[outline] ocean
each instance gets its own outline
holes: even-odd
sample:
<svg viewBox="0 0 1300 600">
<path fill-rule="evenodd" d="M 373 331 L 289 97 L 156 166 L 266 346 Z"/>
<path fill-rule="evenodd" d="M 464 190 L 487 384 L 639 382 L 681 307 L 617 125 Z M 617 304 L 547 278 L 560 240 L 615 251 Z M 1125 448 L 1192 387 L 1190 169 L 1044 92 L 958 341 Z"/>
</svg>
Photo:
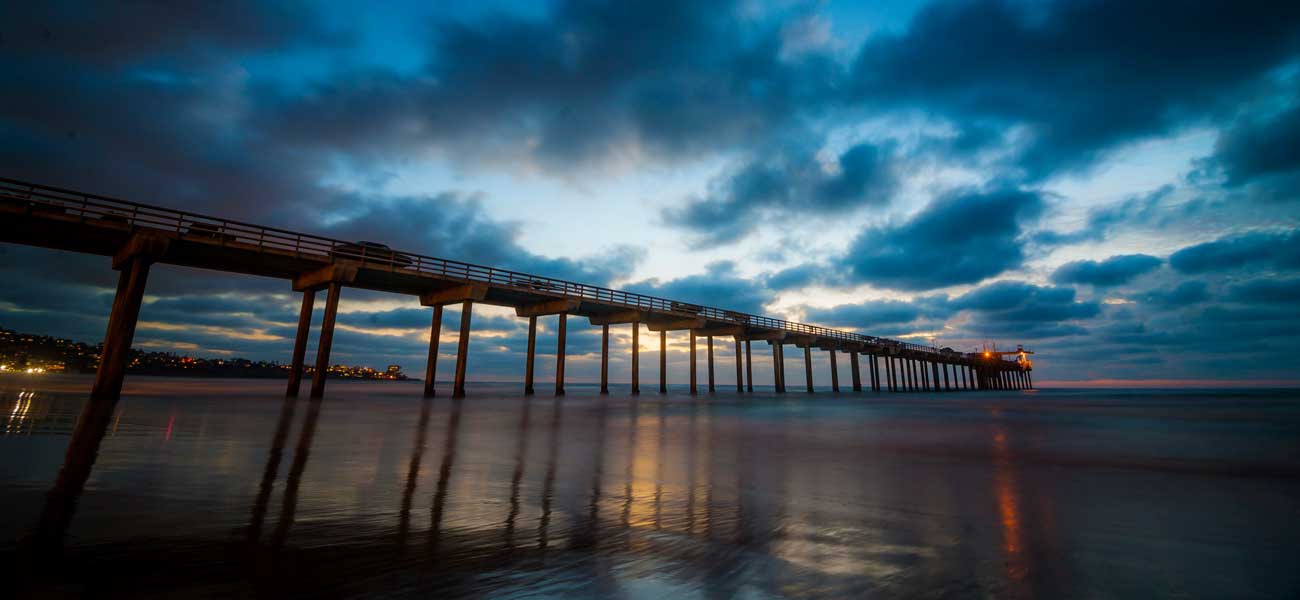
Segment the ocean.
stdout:
<svg viewBox="0 0 1300 600">
<path fill-rule="evenodd" d="M 570 384 L 565 397 L 523 396 L 520 385 L 470 382 L 468 398 L 422 398 L 419 382 L 331 382 L 322 401 L 284 400 L 280 381 L 131 377 L 55 554 L 31 549 L 90 384 L 85 376 L 0 376 L 0 497 L 4 572 L 20 595 L 36 597 L 605 598 L 1297 598 L 1300 594 L 1300 398 L 1298 390 L 1070 390 L 895 394 L 720 391 L 691 397 L 683 387 L 631 397 L 624 386 L 602 397 L 593 386 Z"/>
</svg>

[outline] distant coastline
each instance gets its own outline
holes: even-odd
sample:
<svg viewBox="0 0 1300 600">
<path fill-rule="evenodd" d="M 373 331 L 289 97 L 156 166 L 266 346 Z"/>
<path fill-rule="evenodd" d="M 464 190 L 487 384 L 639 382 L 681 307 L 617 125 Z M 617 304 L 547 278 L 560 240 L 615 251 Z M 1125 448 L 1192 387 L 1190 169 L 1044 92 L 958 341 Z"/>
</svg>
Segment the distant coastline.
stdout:
<svg viewBox="0 0 1300 600">
<path fill-rule="evenodd" d="M 92 345 L 72 340 L 0 328 L 0 374 L 94 373 L 98 367 L 102 345 Z M 257 361 L 241 358 L 195 357 L 168 352 L 155 352 L 132 349 L 128 372 L 134 375 L 255 379 L 287 379 L 291 366 L 275 361 Z M 381 370 L 366 366 L 331 365 L 327 372 L 329 378 L 382 381 L 401 381 L 410 379 L 401 371 L 400 365 L 389 365 Z M 308 365 L 304 370 L 308 375 L 315 370 Z"/>
</svg>

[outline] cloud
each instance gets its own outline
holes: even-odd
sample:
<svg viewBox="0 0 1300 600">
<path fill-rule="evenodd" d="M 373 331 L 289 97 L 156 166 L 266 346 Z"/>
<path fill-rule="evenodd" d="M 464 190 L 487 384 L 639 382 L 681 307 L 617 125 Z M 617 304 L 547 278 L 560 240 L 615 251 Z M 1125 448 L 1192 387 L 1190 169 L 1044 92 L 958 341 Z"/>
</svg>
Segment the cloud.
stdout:
<svg viewBox="0 0 1300 600">
<path fill-rule="evenodd" d="M 1228 301 L 1255 304 L 1276 304 L 1295 305 L 1300 304 L 1300 278 L 1288 278 L 1286 279 L 1258 279 L 1231 287 L 1226 295 Z"/>
<path fill-rule="evenodd" d="M 1084 284 L 1096 287 L 1112 287 L 1130 282 L 1135 278 L 1159 267 L 1163 262 L 1157 257 L 1141 254 L 1114 256 L 1102 261 L 1083 260 L 1067 263 L 1056 269 L 1051 276 L 1052 282 L 1060 284 Z"/>
<path fill-rule="evenodd" d="M 713 191 L 708 195 L 690 200 L 685 206 L 665 208 L 663 215 L 666 222 L 700 234 L 698 245 L 717 245 L 732 241 L 753 230 L 768 216 L 803 217 L 841 212 L 862 205 L 887 203 L 896 186 L 896 177 L 889 148 L 860 143 L 839 155 L 834 169 L 828 169 L 809 156 L 774 156 L 761 158 L 744 165 L 736 172 L 712 184 Z"/>
<path fill-rule="evenodd" d="M 951 122 L 959 129 L 998 127 L 1011 133 L 985 149 L 1013 144 L 1016 162 L 1030 178 L 1040 179 L 1061 171 L 1088 167 L 1106 150 L 1138 139 L 1170 133 L 1190 123 L 1207 122 L 1207 116 L 1227 114 L 1252 85 L 1295 55 L 1300 8 L 1271 2 L 1205 1 L 1190 4 L 1176 0 L 1136 3 L 1065 0 L 1049 3 L 1022 3 L 1005 0 L 933 3 L 921 11 L 904 33 L 874 36 L 864 43 L 853 66 L 854 88 L 862 102 L 874 106 L 922 111 Z"/>
<path fill-rule="evenodd" d="M 943 329 L 944 321 L 956 313 L 949 305 L 947 296 L 940 295 L 909 300 L 877 300 L 824 308 L 809 307 L 804 310 L 808 322 L 834 327 L 854 330 L 864 334 L 884 337 L 905 335 L 920 331 Z"/>
<path fill-rule="evenodd" d="M 1209 299 L 1208 289 L 1205 282 L 1196 280 L 1182 282 L 1172 289 L 1161 288 L 1148 291 L 1138 296 L 1139 301 L 1159 307 L 1168 308 L 1178 308 L 1203 302 Z"/>
<path fill-rule="evenodd" d="M 594 256 L 579 259 L 546 257 L 530 252 L 517 242 L 523 231 L 519 224 L 490 219 L 477 200 L 450 193 L 427 196 L 350 196 L 338 203 L 339 211 L 326 216 L 325 234 L 342 239 L 383 241 L 397 249 L 596 285 L 606 285 L 633 270 L 644 254 L 640 250 L 627 245 L 610 248 Z"/>
<path fill-rule="evenodd" d="M 970 326 L 980 331 L 1026 339 L 1086 334 L 1086 330 L 1070 322 L 1091 319 L 1101 314 L 1100 304 L 1095 301 L 1080 301 L 1076 299 L 1076 291 L 1071 287 L 1040 286 L 1018 281 L 1001 281 L 978 288 L 953 299 L 951 304 L 954 309 L 972 311 L 976 314 Z"/>
<path fill-rule="evenodd" d="M 369 147 L 380 153 L 403 149 L 450 149 L 463 158 L 498 162 L 504 157 L 564 169 L 637 153 L 675 161 L 706 151 L 743 147 L 783 130 L 800 113 L 826 103 L 837 66 L 818 52 L 783 57 L 780 25 L 739 18 L 737 6 L 671 0 L 653 3 L 561 1 L 540 18 L 498 13 L 474 22 L 438 20 L 429 33 L 429 61 L 415 74 L 369 71 L 341 73 L 300 93 L 296 90 L 270 90 L 266 99 L 276 105 L 258 122 L 276 135 L 312 145 L 327 143 Z"/>
<path fill-rule="evenodd" d="M 1300 170 L 1300 149 L 1295 142 L 1300 138 L 1300 103 L 1280 113 L 1265 118 L 1251 117 L 1222 132 L 1216 143 L 1213 159 L 1218 162 L 1224 172 L 1227 185 L 1240 185 L 1257 178 L 1289 173 Z"/>
<path fill-rule="evenodd" d="M 1043 199 L 1039 193 L 1009 188 L 1001 188 L 987 191 L 959 190 L 938 197 L 920 212 L 904 223 L 867 229 L 857 236 L 840 262 L 847 269 L 853 281 L 879 287 L 906 290 L 924 290 L 977 282 L 1023 265 L 1025 255 L 1020 226 L 1021 221 L 1037 217 L 1043 208 Z"/>
<path fill-rule="evenodd" d="M 753 314 L 763 314 L 765 305 L 774 300 L 774 293 L 763 285 L 739 274 L 734 263 L 726 260 L 707 264 L 704 273 L 665 281 L 653 279 L 629 283 L 622 287 L 630 291 L 682 301 Z"/>
<path fill-rule="evenodd" d="M 1220 271 L 1246 267 L 1267 268 L 1282 270 L 1300 269 L 1300 232 L 1257 232 L 1222 237 L 1216 240 L 1183 248 L 1170 256 L 1170 265 L 1177 271 L 1192 274 Z"/>
</svg>

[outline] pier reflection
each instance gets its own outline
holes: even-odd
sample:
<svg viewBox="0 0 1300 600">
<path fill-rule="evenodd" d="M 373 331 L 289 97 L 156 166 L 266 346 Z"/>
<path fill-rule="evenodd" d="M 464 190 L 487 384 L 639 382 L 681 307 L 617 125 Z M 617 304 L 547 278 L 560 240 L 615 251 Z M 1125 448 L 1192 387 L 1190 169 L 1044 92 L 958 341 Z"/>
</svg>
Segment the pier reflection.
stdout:
<svg viewBox="0 0 1300 600">
<path fill-rule="evenodd" d="M 250 449 L 238 545 L 224 539 L 158 538 L 113 551 L 165 556 L 172 543 L 189 550 L 212 546 L 198 563 L 172 565 L 179 590 L 184 576 L 208 578 L 234 556 L 256 567 L 226 574 L 260 594 L 341 595 L 358 581 L 399 581 L 403 592 L 453 596 L 475 593 L 504 596 L 527 593 L 617 594 L 635 582 L 661 596 L 692 589 L 708 597 L 870 594 L 872 590 L 900 595 L 928 589 L 927 572 L 961 572 L 982 589 L 1023 596 L 1046 590 L 1036 572 L 1053 566 L 1035 562 L 1037 519 L 1053 510 L 1042 495 L 1027 499 L 1013 431 L 990 414 L 988 480 L 956 491 L 964 505 L 978 506 L 982 494 L 991 510 L 975 517 L 996 525 L 999 573 L 970 566 L 982 537 L 972 533 L 954 542 L 944 522 L 954 518 L 932 495 L 939 478 L 910 466 L 900 472 L 895 450 L 860 442 L 845 428 L 824 429 L 784 417 L 754 418 L 745 405 L 712 397 L 647 399 L 574 395 L 549 399 L 506 397 L 495 399 L 400 398 L 366 408 L 334 401 L 283 399 L 273 409 L 260 403 L 262 439 Z M 146 430 L 156 452 L 179 452 L 208 443 L 200 436 L 170 434 L 174 448 L 161 449 L 175 410 L 170 404 L 150 412 L 156 425 Z M 32 430 L 41 407 L 26 395 L 9 399 L 6 433 Z M 238 434 L 217 424 L 207 424 L 221 435 Z M 241 485 L 234 477 L 215 497 Z M 912 527 L 919 513 L 926 527 Z"/>
</svg>

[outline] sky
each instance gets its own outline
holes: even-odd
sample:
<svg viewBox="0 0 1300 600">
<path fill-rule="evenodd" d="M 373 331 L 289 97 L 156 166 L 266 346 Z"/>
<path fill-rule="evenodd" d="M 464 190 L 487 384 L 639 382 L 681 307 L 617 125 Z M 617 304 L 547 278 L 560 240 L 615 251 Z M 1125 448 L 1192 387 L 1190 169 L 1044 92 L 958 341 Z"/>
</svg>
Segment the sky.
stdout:
<svg viewBox="0 0 1300 600">
<path fill-rule="evenodd" d="M 346 2 L 15 2 L 0 9 L 0 76 L 9 84 L 0 99 L 0 175 L 333 237 L 384 242 L 394 248 L 967 351 L 989 344 L 1034 350 L 1036 383 L 1123 385 L 1300 385 L 1300 193 L 1300 4 L 1250 1 L 759 1 Z M 136 348 L 288 362 L 299 300 L 284 281 L 158 265 L 151 273 Z M 116 279 L 107 258 L 0 244 L 0 327 L 93 341 L 102 340 Z M 343 294 L 332 362 L 424 370 L 430 313 L 416 298 L 349 289 Z M 469 379 L 521 379 L 527 321 L 505 308 L 475 307 Z M 599 329 L 575 317 L 569 323 L 568 379 L 591 382 L 599 371 Z M 615 326 L 610 378 L 628 380 L 630 331 Z M 552 375 L 555 317 L 540 319 L 538 377 Z M 670 336 L 670 381 L 686 380 L 685 336 Z M 440 364 L 452 365 L 458 311 L 447 310 Z M 657 339 L 643 334 L 643 379 L 657 378 Z M 731 340 L 717 340 L 721 382 L 733 381 Z M 787 352 L 791 386 L 803 381 L 797 353 Z M 827 382 L 828 360 L 818 357 L 815 379 Z M 756 383 L 771 382 L 771 368 L 755 368 Z"/>
</svg>

